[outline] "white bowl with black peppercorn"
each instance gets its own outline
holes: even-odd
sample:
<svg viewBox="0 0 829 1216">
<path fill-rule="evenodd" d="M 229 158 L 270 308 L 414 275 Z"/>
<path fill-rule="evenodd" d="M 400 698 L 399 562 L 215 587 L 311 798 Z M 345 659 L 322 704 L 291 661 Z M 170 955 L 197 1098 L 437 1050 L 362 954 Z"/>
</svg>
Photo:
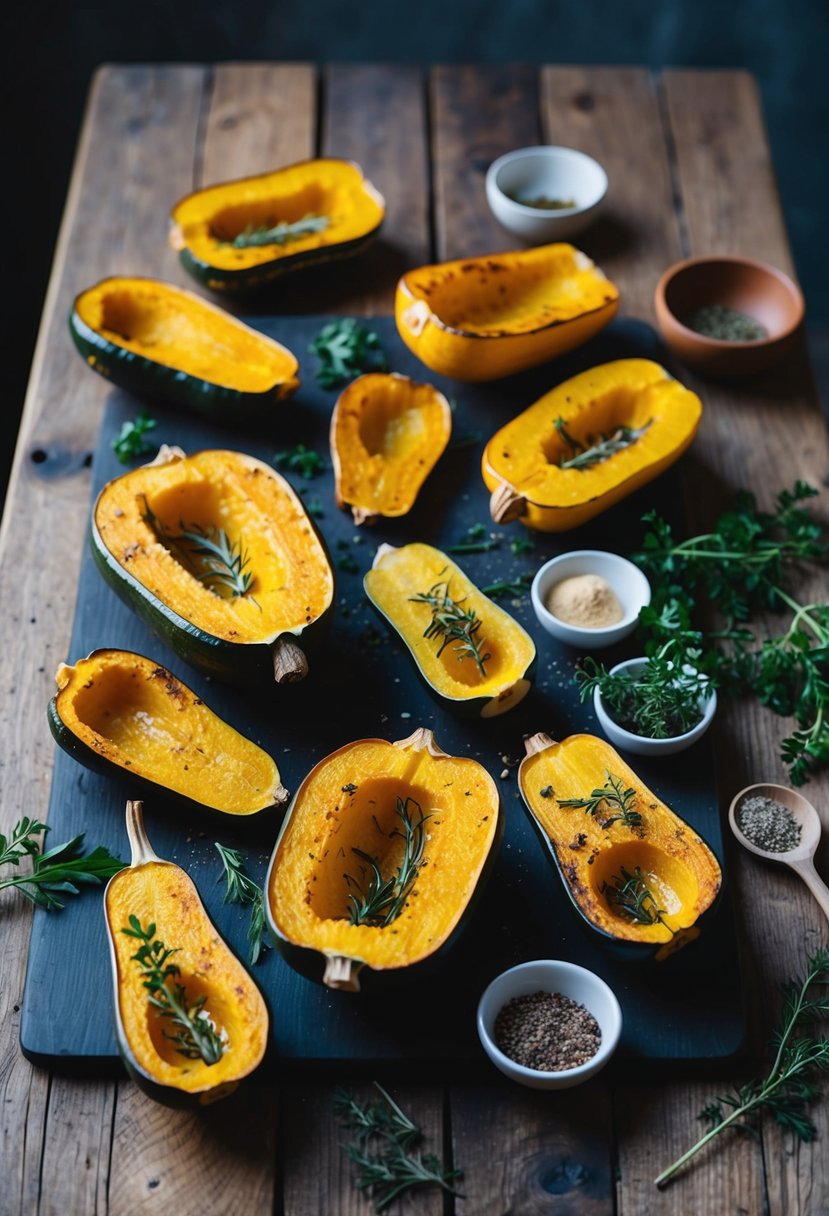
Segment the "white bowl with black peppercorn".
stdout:
<svg viewBox="0 0 829 1216">
<path fill-rule="evenodd" d="M 635 629 L 641 609 L 651 602 L 651 587 L 644 573 L 630 561 L 612 552 L 586 549 L 564 553 L 546 562 L 535 575 L 531 588 L 531 601 L 538 621 L 547 632 L 566 644 L 584 650 L 604 649 L 622 640 Z"/>
<path fill-rule="evenodd" d="M 573 1087 L 591 1078 L 607 1064 L 618 1044 L 622 1023 L 621 1009 L 613 992 L 598 975 L 580 966 L 561 960 L 533 960 L 516 966 L 498 975 L 486 988 L 477 1007 L 477 1030 L 486 1055 L 505 1076 L 525 1086 L 542 1089 L 561 1089 Z"/>
</svg>

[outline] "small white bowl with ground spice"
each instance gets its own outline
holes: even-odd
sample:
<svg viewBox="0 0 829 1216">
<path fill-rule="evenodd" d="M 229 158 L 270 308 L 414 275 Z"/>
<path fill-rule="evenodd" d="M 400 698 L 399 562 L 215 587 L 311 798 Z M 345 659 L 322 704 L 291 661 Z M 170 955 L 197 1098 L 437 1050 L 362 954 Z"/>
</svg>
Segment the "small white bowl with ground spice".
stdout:
<svg viewBox="0 0 829 1216">
<path fill-rule="evenodd" d="M 486 198 L 495 218 L 510 232 L 528 242 L 543 243 L 568 239 L 582 231 L 598 217 L 608 190 L 607 174 L 598 162 L 578 149 L 551 145 L 541 145 L 518 149 L 502 155 L 489 166 L 485 182 Z"/>
<path fill-rule="evenodd" d="M 650 603 L 651 588 L 643 572 L 629 560 L 610 552 L 597 550 L 576 550 L 558 556 L 545 563 L 535 575 L 531 589 L 531 599 L 538 621 L 546 631 L 564 643 L 582 650 L 604 649 L 620 641 L 635 629 L 641 609 Z"/>
<path fill-rule="evenodd" d="M 542 1089 L 572 1088 L 593 1076 L 607 1064 L 618 1044 L 622 1023 L 621 1009 L 613 992 L 598 975 L 578 965 L 558 960 L 538 960 L 520 964 L 498 975 L 487 987 L 478 1003 L 477 1030 L 487 1056 L 504 1075 L 525 1086 Z"/>
</svg>

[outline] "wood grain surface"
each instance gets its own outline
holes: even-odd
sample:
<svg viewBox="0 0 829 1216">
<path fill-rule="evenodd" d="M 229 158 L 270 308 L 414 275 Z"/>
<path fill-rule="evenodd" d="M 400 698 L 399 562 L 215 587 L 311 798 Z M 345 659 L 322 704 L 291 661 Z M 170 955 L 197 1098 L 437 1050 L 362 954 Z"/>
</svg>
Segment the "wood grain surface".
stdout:
<svg viewBox="0 0 829 1216">
<path fill-rule="evenodd" d="M 382 67 L 246 64 L 221 66 L 107 67 L 95 78 L 56 255 L 0 538 L 0 603 L 6 670 L 0 693 L 0 829 L 45 810 L 53 754 L 43 717 L 57 663 L 65 657 L 87 510 L 87 467 L 107 386 L 88 374 L 65 338 L 65 315 L 75 293 L 109 273 L 145 273 L 186 282 L 165 237 L 170 204 L 200 183 L 251 173 L 317 152 L 351 156 L 365 166 L 390 203 L 382 241 L 395 266 L 510 247 L 513 239 L 495 224 L 482 197 L 483 174 L 494 155 L 543 138 L 581 146 L 606 164 L 612 181 L 607 214 L 582 243 L 620 285 L 626 310 L 647 318 L 660 269 L 681 254 L 725 250 L 764 258 L 786 269 L 790 262 L 755 84 L 741 72 L 665 72 L 659 81 L 636 69 L 443 67 L 430 72 Z M 4 1213 L 133 1213 L 164 1208 L 189 1214 L 286 1212 L 290 1216 L 369 1212 L 369 1204 L 353 1190 L 331 1114 L 332 1089 L 323 1079 L 302 1086 L 260 1087 L 196 1117 L 156 1107 L 130 1084 L 64 1080 L 33 1070 L 17 1052 L 17 1018 L 31 918 L 23 900 L 7 891 L 1 895 L 3 980 L 0 996 Z M 769 1128 L 760 1146 L 742 1137 L 723 1137 L 663 1193 L 655 1192 L 652 1177 L 698 1135 L 696 1112 L 730 1077 L 709 1084 L 662 1076 L 611 1088 L 599 1082 L 564 1099 L 546 1100 L 491 1080 L 452 1088 L 425 1083 L 398 1089 L 431 1138 L 467 1170 L 457 1213 L 621 1213 L 625 1216 L 734 1212 L 808 1215 L 829 1207 L 826 1102 L 815 1107 L 820 1139 L 805 1147 Z M 686 497 L 695 522 L 704 525 L 738 485 L 754 488 L 763 500 L 799 475 L 821 486 L 827 475 L 827 442 L 805 357 L 800 351 L 778 372 L 740 389 L 687 378 L 704 395 L 705 421 L 685 467 Z M 826 938 L 826 926 L 794 876 L 732 854 L 729 868 L 741 908 L 755 1046 L 762 1049 L 773 1015 L 773 986 Z M 716 735 L 725 795 L 751 780 L 784 780 L 777 752 L 784 723 L 751 705 L 724 706 Z M 354 312 L 390 308 L 393 273 L 376 261 L 371 272 L 339 277 L 327 307 Z M 425 1192 L 397 1210 L 449 1213 L 452 1202 Z M 819 809 L 828 801 L 823 777 L 807 789 Z M 299 288 L 285 299 L 285 311 L 304 311 Z"/>
</svg>

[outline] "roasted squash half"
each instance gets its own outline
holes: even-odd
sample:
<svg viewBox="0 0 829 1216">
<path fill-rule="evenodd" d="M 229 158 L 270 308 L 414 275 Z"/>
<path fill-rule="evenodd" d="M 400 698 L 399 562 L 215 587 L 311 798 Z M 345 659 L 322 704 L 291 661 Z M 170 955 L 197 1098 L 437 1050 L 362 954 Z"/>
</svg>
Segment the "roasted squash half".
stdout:
<svg viewBox="0 0 829 1216">
<path fill-rule="evenodd" d="M 292 682 L 307 675 L 306 651 L 330 615 L 334 594 L 334 578 L 324 545 L 295 491 L 273 468 L 250 456 L 233 451 L 209 450 L 187 457 L 180 450 L 164 448 L 153 463 L 133 470 L 106 484 L 93 509 L 91 537 L 94 555 L 101 572 L 117 592 L 183 659 L 209 674 L 233 683 Z M 224 562 L 213 555 L 217 545 L 224 553 Z"/>
<path fill-rule="evenodd" d="M 618 290 L 585 254 L 568 244 L 556 244 L 426 266 L 404 273 L 397 286 L 394 314 L 401 339 L 426 366 L 437 373 L 468 381 L 485 381 L 500 378 L 547 361 L 587 341 L 610 321 L 618 308 Z"/>
<path fill-rule="evenodd" d="M 263 174 L 206 187 L 183 198 L 172 208 L 170 240 L 186 270 L 202 284 L 217 292 L 252 289 L 268 283 L 284 274 L 359 253 L 378 233 L 385 214 L 385 201 L 355 162 L 336 158 L 309 159 Z"/>
<path fill-rule="evenodd" d="M 588 521 L 663 472 L 681 456 L 695 436 L 702 414 L 701 400 L 656 363 L 645 359 L 623 359 L 595 367 L 561 383 L 500 429 L 487 444 L 482 459 L 482 476 L 491 493 L 491 512 L 494 522 L 507 523 L 518 518 L 529 527 L 542 531 L 564 531 Z"/>
<path fill-rule="evenodd" d="M 76 347 L 92 369 L 120 387 L 141 396 L 160 399 L 211 418 L 253 422 L 267 421 L 271 408 L 291 395 L 299 386 L 297 358 L 290 350 L 192 293 L 165 282 L 147 278 L 107 278 L 76 297 L 68 322 Z"/>
<path fill-rule="evenodd" d="M 632 959 L 650 957 L 662 960 L 699 936 L 704 922 L 714 907 L 722 885 L 722 871 L 714 853 L 696 831 L 650 791 L 606 741 L 588 734 L 573 735 L 558 743 L 541 733 L 525 741 L 527 755 L 519 768 L 519 788 L 532 820 L 555 863 L 568 895 L 584 923 L 618 954 Z M 602 789 L 608 793 L 592 807 L 566 805 L 573 802 L 591 802 Z"/>
<path fill-rule="evenodd" d="M 417 383 L 397 373 L 369 373 L 354 380 L 339 397 L 332 416 L 330 431 L 330 446 L 335 478 L 335 492 L 338 505 L 351 507 L 355 525 L 370 522 L 378 516 L 397 517 L 411 510 L 421 486 L 445 449 L 451 433 L 451 407 L 443 394 L 430 385 Z"/>
<path fill-rule="evenodd" d="M 319 762 L 298 788 L 272 855 L 266 883 L 268 924 L 277 942 L 290 961 L 305 971 L 303 955 L 314 951 L 324 963 L 323 982 L 331 987 L 357 992 L 361 968 L 383 970 L 407 967 L 437 954 L 464 918 L 475 890 L 480 889 L 489 870 L 502 829 L 498 789 L 487 771 L 473 759 L 449 756 L 438 748 L 431 731 L 421 728 L 397 743 L 368 738 L 346 745 Z M 385 883 L 403 878 L 407 858 L 420 858 L 408 887 L 396 887 L 397 905 L 366 902 L 373 876 Z"/>
<path fill-rule="evenodd" d="M 132 850 L 131 864 L 109 881 L 103 900 L 109 941 L 115 994 L 114 1008 L 118 1046 L 129 1075 L 152 1098 L 170 1106 L 204 1106 L 228 1095 L 261 1063 L 268 1044 L 269 1016 L 265 1002 L 255 983 L 219 935 L 205 911 L 194 883 L 182 868 L 155 855 L 144 830 L 141 802 L 128 802 L 127 828 Z M 151 1004 L 144 971 L 134 957 L 143 943 L 123 931 L 131 927 L 130 917 L 136 918 L 141 928 L 176 953 L 169 960 L 179 971 L 164 982 L 172 991 L 177 983 L 184 987 L 183 1004 L 190 1009 L 203 998 L 201 1017 L 208 1020 L 222 1044 L 220 1057 L 210 1064 L 198 1053 L 191 1059 L 174 1039 L 178 1026 Z"/>
<path fill-rule="evenodd" d="M 200 809 L 207 808 L 236 818 L 248 818 L 268 808 L 283 805 L 289 800 L 275 763 L 268 754 L 225 722 L 168 670 L 151 659 L 120 649 L 99 649 L 73 665 L 61 664 L 56 674 L 58 691 L 49 704 L 48 721 L 57 743 L 78 761 L 96 770 L 117 775 L 150 792 L 164 792 Z"/>
</svg>

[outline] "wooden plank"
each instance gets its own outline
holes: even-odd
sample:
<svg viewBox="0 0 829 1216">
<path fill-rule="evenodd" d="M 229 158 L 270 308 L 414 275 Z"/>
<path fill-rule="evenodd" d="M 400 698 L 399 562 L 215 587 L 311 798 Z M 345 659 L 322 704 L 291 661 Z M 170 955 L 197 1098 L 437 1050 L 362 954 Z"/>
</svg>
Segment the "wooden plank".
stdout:
<svg viewBox="0 0 829 1216">
<path fill-rule="evenodd" d="M 492 161 L 507 151 L 540 142 L 536 72 L 531 68 L 499 65 L 473 66 L 441 66 L 432 71 L 430 86 L 432 126 L 433 202 L 437 257 L 440 261 L 515 248 L 517 239 L 499 225 L 490 212 L 485 197 L 485 174 Z"/>
<path fill-rule="evenodd" d="M 420 69 L 407 65 L 341 64 L 325 69 L 323 91 L 322 154 L 355 160 L 386 199 L 386 216 L 380 236 L 366 254 L 342 266 L 343 286 L 348 296 L 347 311 L 367 314 L 392 312 L 396 282 L 404 271 L 430 260 L 429 193 L 428 158 L 426 135 L 425 88 Z"/>
<path fill-rule="evenodd" d="M 595 158 L 608 174 L 609 188 L 604 211 L 593 225 L 573 239 L 575 244 L 589 254 L 620 289 L 620 312 L 654 322 L 653 298 L 655 285 L 664 268 L 681 255 L 678 226 L 674 214 L 670 172 L 656 92 L 649 72 L 638 68 L 555 68 L 541 69 L 541 111 L 544 142 L 577 148 Z"/>
<path fill-rule="evenodd" d="M 87 516 L 88 476 L 84 463 L 93 445 L 106 384 L 86 371 L 67 338 L 65 318 L 74 293 L 105 275 L 140 268 L 143 273 L 169 274 L 176 262 L 166 245 L 166 208 L 170 195 L 190 187 L 191 165 L 181 166 L 180 146 L 194 144 L 203 70 L 142 68 L 100 71 L 94 83 L 55 258 L 0 534 L 0 627 L 7 669 L 0 695 L 0 724 L 5 745 L 0 777 L 0 829 L 7 831 L 21 814 L 44 816 L 54 749 L 43 719 L 57 663 L 65 658 Z M 79 1195 L 90 1196 L 92 1187 L 84 1161 L 96 1159 L 108 1130 L 107 1102 L 91 1103 L 82 1088 L 53 1086 L 57 1116 L 49 1119 L 46 1107 L 47 1077 L 33 1071 L 18 1054 L 16 1013 L 23 984 L 30 918 L 27 904 L 12 892 L 3 895 L 4 939 L 4 983 L 0 992 L 0 1058 L 9 1062 L 3 1074 L 3 1162 L 7 1196 L 13 1197 L 11 1211 L 32 1211 L 37 1207 L 41 1160 L 50 1171 L 65 1211 L 83 1210 Z M 76 1128 L 78 1176 L 54 1171 L 69 1122 Z M 25 571 L 25 604 L 19 598 Z"/>
<path fill-rule="evenodd" d="M 114 1083 L 90 1082 L 54 1077 L 51 1082 L 48 1113 L 49 1122 L 43 1148 L 38 1216 L 66 1216 L 68 1209 L 96 1216 L 107 1212 L 112 1118 L 115 1104 L 116 1087 Z M 67 1199 L 71 1200 L 72 1208 L 67 1208 Z"/>
<path fill-rule="evenodd" d="M 614 1208 L 611 1153 L 612 1133 L 608 1095 L 601 1079 L 579 1088 L 559 1093 L 527 1090 L 500 1081 L 451 1087 L 451 1117 L 454 1163 L 465 1171 L 459 1187 L 465 1197 L 457 1210 L 481 1216 L 501 1216 L 503 1212 L 531 1213 L 535 1216 L 610 1216 Z"/>
</svg>

